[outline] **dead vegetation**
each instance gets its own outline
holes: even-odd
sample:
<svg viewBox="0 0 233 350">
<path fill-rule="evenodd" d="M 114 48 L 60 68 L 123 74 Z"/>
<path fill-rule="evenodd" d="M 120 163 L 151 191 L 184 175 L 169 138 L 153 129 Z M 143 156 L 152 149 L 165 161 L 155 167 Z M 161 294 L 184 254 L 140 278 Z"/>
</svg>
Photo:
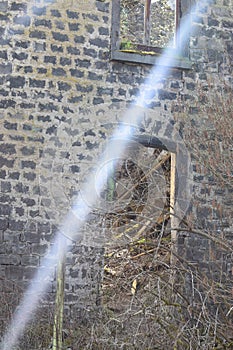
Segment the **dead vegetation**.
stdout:
<svg viewBox="0 0 233 350">
<path fill-rule="evenodd" d="M 130 161 L 121 162 L 111 187 L 107 192 L 108 200 L 123 198 L 126 202 L 123 210 L 118 201 L 114 211 L 104 218 L 110 241 L 105 251 L 102 287 L 101 306 L 92 311 L 82 310 L 75 320 L 71 320 L 65 314 L 64 325 L 63 350 L 91 349 L 95 350 L 134 349 L 147 350 L 151 349 L 186 350 L 221 350 L 233 348 L 233 327 L 232 278 L 230 269 L 232 265 L 232 231 L 223 225 L 221 233 L 214 230 L 196 226 L 190 217 L 187 223 L 183 219 L 182 230 L 209 242 L 212 261 L 216 261 L 215 265 L 205 261 L 187 261 L 184 256 L 175 255 L 176 264 L 171 263 L 171 254 L 177 254 L 171 251 L 171 238 L 169 194 L 169 156 L 165 161 L 156 162 L 161 152 L 153 152 L 149 154 L 159 166 L 156 171 L 149 161 L 143 171 Z M 221 95 L 219 95 L 216 106 L 213 100 L 207 100 L 202 109 L 206 117 L 201 127 L 197 120 L 185 119 L 183 134 L 188 142 L 189 148 L 196 160 L 196 167 L 202 177 L 208 180 L 211 174 L 211 181 L 207 186 L 232 194 L 232 95 Z M 18 349 L 30 350 L 37 349 L 49 349 L 51 343 L 53 316 L 44 321 L 40 316 L 27 329 Z M 6 319 L 10 317 L 13 309 L 18 302 L 18 291 L 13 287 L 10 300 L 9 295 L 2 293 L 1 307 Z M 157 172 L 158 168 L 163 171 L 165 181 L 157 182 L 165 187 L 158 198 L 159 205 L 154 201 L 155 210 L 148 199 L 149 194 L 155 194 L 153 185 L 150 181 L 150 173 L 153 179 L 161 179 L 161 172 Z M 222 220 L 229 219 L 224 212 Z M 205 94 L 205 99 L 211 95 Z M 147 203 L 149 210 L 145 211 Z"/>
</svg>

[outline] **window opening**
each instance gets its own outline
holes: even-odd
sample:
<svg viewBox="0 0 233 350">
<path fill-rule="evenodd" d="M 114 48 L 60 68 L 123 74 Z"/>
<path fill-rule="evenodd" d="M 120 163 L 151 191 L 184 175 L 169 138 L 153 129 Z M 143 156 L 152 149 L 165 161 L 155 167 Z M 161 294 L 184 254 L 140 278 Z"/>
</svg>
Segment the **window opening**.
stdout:
<svg viewBox="0 0 233 350">
<path fill-rule="evenodd" d="M 115 203 L 113 212 L 107 213 L 106 224 L 113 232 L 111 242 L 115 239 L 116 246 L 118 241 L 128 243 L 144 234 L 155 235 L 160 232 L 161 228 L 165 229 L 170 220 L 170 213 L 171 167 L 171 153 L 165 150 L 151 149 L 145 147 L 146 160 L 142 168 L 131 158 L 120 159 L 115 166 L 114 173 L 109 180 L 107 185 L 108 187 L 104 192 L 105 198 Z"/>
<path fill-rule="evenodd" d="M 175 36 L 178 18 L 177 4 L 177 0 L 120 0 L 120 33 L 121 49 L 133 47 L 140 49 L 140 45 L 162 48 L 169 46 L 174 47 L 176 41 L 171 39 L 176 37 Z"/>
<path fill-rule="evenodd" d="M 164 64 L 168 64 L 175 68 L 190 69 L 192 64 L 189 60 L 189 46 L 191 23 L 189 20 L 189 13 L 192 1 L 189 0 L 112 0 L 112 20 L 111 43 L 111 59 L 126 62 L 140 63 L 152 65 L 158 63 L 163 65 L 163 62 L 158 62 L 157 58 L 167 47 L 166 55 L 172 57 L 172 63 L 165 60 Z M 186 20 L 188 20 L 185 30 L 185 40 L 181 40 L 181 33 L 177 29 L 182 23 L 186 23 Z"/>
<path fill-rule="evenodd" d="M 143 151 L 146 155 L 143 161 L 143 167 L 139 166 L 136 158 L 126 156 L 117 163 L 112 178 L 115 184 L 113 191 L 112 180 L 110 190 L 113 200 L 122 199 L 119 203 L 123 203 L 123 208 L 117 205 L 115 211 L 107 214 L 105 223 L 110 236 L 111 245 L 105 249 L 105 262 L 103 284 L 103 305 L 115 312 L 125 312 L 132 307 L 132 295 L 139 292 L 140 306 L 135 299 L 134 310 L 136 316 L 136 310 L 142 306 L 140 297 L 142 292 L 143 302 L 147 303 L 151 295 L 151 290 L 155 290 L 153 284 L 157 283 L 158 271 L 166 270 L 167 266 L 171 263 L 171 251 L 172 245 L 171 222 L 174 213 L 175 197 L 175 161 L 176 155 L 165 149 L 151 148 L 143 145 L 139 156 L 143 158 Z M 107 197 L 109 200 L 109 192 L 106 190 Z M 135 148 L 135 154 L 140 153 Z"/>
</svg>

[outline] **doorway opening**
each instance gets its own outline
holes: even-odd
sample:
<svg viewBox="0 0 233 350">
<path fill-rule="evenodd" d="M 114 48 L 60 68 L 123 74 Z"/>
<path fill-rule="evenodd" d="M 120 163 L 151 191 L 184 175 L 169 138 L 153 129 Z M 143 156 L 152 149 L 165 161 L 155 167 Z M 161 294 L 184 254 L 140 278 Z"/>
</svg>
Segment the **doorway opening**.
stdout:
<svg viewBox="0 0 233 350">
<path fill-rule="evenodd" d="M 165 288 L 167 276 L 162 283 L 161 276 L 165 276 L 164 272 L 169 269 L 171 262 L 171 253 L 172 245 L 175 235 L 171 230 L 174 214 L 175 198 L 176 154 L 171 152 L 163 145 L 159 141 L 149 145 L 140 138 L 128 146 L 125 156 L 116 162 L 114 172 L 110 178 L 105 193 L 107 199 L 114 209 L 105 216 L 105 227 L 110 236 L 109 243 L 105 251 L 105 257 L 103 287 L 103 305 L 113 312 L 128 312 L 131 307 L 135 308 L 135 312 L 141 313 L 148 301 L 154 298 L 159 283 Z"/>
</svg>

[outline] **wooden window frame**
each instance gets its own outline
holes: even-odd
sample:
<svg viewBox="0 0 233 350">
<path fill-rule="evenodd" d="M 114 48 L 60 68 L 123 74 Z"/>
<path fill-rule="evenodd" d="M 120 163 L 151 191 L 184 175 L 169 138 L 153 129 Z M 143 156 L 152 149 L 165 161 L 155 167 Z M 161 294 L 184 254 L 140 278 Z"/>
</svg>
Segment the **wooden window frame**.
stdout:
<svg viewBox="0 0 233 350">
<path fill-rule="evenodd" d="M 170 187 L 170 209 L 171 231 L 171 263 L 175 264 L 177 260 L 176 256 L 179 251 L 179 246 L 180 244 L 178 240 L 179 236 L 183 234 L 176 229 L 180 226 L 180 215 L 185 217 L 189 213 L 190 209 L 188 204 L 190 201 L 190 192 L 192 189 L 192 185 L 190 182 L 191 175 L 190 172 L 190 165 L 188 159 L 189 158 L 188 153 L 182 142 L 176 141 L 162 137 L 158 137 L 144 134 L 145 135 L 134 135 L 133 140 L 141 144 L 145 147 L 162 150 L 168 151 L 171 156 Z M 179 170 L 179 176 L 176 175 Z"/>
<path fill-rule="evenodd" d="M 154 47 L 150 46 L 143 46 L 141 52 L 135 51 L 125 51 L 120 48 L 121 43 L 120 34 L 120 4 L 121 0 L 112 0 L 112 18 L 111 41 L 111 59 L 113 60 L 136 63 L 149 64 L 149 65 L 162 64 L 177 68 L 191 69 L 191 63 L 189 59 L 189 33 L 187 36 L 188 39 L 183 44 L 182 51 L 180 48 L 180 41 L 179 34 L 177 34 L 176 39 L 176 48 L 167 50 L 167 57 L 170 56 L 175 57 L 171 60 L 166 60 L 166 59 L 161 62 L 159 58 L 164 50 L 163 48 Z M 176 18 L 176 22 L 179 23 L 179 26 L 182 26 L 182 22 L 184 22 L 189 14 L 189 11 L 191 7 L 191 0 L 177 0 Z M 177 48 L 179 52 L 179 57 L 176 58 L 177 54 Z M 190 32 L 190 27 L 187 31 Z"/>
</svg>

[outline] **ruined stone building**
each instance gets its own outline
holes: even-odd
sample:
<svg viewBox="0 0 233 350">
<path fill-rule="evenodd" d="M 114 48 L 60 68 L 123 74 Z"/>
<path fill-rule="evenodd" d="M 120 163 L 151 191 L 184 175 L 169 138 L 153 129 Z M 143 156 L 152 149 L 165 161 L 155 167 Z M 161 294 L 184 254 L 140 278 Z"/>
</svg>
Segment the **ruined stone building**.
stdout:
<svg viewBox="0 0 233 350">
<path fill-rule="evenodd" d="M 160 25 L 157 33 L 151 10 L 144 11 L 151 1 L 135 1 L 135 8 L 130 8 L 130 2 L 118 0 L 24 0 L 0 0 L 0 247 L 0 278 L 2 291 L 14 296 L 16 291 L 25 289 L 39 267 L 43 262 L 43 257 L 52 244 L 56 232 L 63 219 L 104 150 L 107 141 L 120 126 L 132 127 L 133 141 L 139 148 L 138 154 L 149 148 L 150 158 L 155 149 L 171 154 L 171 179 L 169 200 L 171 204 L 171 225 L 176 228 L 171 235 L 174 265 L 178 255 L 217 280 L 221 277 L 229 282 L 232 278 L 232 251 L 226 251 L 221 245 L 217 250 L 214 242 L 207 237 L 209 233 L 223 243 L 232 238 L 232 183 L 221 187 L 208 172 L 203 176 L 202 166 L 197 164 L 181 131 L 185 128 L 185 123 L 200 122 L 200 90 L 205 95 L 211 85 L 219 92 L 224 84 L 232 89 L 233 35 L 233 5 L 231 0 L 215 0 L 198 7 L 193 0 L 161 1 L 152 1 L 151 6 L 160 6 L 161 16 L 166 15 L 170 26 Z M 84 242 L 73 242 L 67 255 L 66 278 L 66 308 L 72 318 L 79 299 L 79 307 L 92 306 L 100 303 L 99 297 L 102 272 L 102 257 L 104 245 L 94 240 L 104 229 L 106 207 L 100 223 L 83 227 Z M 130 151 L 142 169 L 150 164 L 149 155 L 145 165 L 144 158 Z M 54 272 L 48 292 L 53 296 L 56 289 L 56 277 Z M 149 186 L 147 192 L 148 203 L 152 203 L 156 192 Z M 205 234 L 192 234 L 185 225 L 186 220 L 194 230 Z M 177 32 L 175 41 L 169 44 L 171 30 Z M 153 32 L 150 39 L 149 27 L 153 21 Z M 178 128 L 176 122 L 181 114 L 182 121 Z M 141 114 L 137 124 L 134 114 Z M 186 286 L 189 291 L 191 281 L 187 279 Z M 162 213 L 154 211 L 155 219 Z M 93 210 L 98 213 L 99 207 Z M 229 170 L 232 176 L 232 166 Z"/>
</svg>

